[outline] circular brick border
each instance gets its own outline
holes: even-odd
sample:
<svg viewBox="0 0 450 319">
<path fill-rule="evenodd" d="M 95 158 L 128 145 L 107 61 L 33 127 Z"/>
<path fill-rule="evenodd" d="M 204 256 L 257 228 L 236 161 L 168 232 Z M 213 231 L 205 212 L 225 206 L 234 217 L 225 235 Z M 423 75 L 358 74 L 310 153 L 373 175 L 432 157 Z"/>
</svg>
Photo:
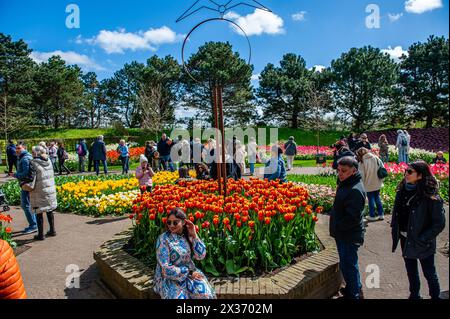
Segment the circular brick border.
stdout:
<svg viewBox="0 0 450 319">
<path fill-rule="evenodd" d="M 321 251 L 308 257 L 294 265 L 285 268 L 274 275 L 252 278 L 243 277 L 237 278 L 211 278 L 210 282 L 215 288 L 218 298 L 223 299 L 320 299 L 333 297 L 342 285 L 342 276 L 339 270 L 339 260 L 334 240 L 328 235 L 328 216 L 322 215 L 316 226 L 316 234 L 323 247 Z M 140 261 L 126 252 L 123 248 L 130 238 L 132 234 L 131 229 L 116 235 L 102 245 L 98 251 L 94 252 L 94 258 L 99 269 L 101 279 L 106 285 L 118 298 L 133 299 L 155 299 L 160 297 L 153 290 L 153 270 L 146 266 Z"/>
</svg>

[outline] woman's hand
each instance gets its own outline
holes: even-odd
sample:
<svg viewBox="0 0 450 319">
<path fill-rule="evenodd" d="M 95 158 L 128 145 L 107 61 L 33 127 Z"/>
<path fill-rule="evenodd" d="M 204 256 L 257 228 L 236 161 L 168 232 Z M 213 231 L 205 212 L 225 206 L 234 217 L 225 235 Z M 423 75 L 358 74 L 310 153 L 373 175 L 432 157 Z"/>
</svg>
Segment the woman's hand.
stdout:
<svg viewBox="0 0 450 319">
<path fill-rule="evenodd" d="M 188 230 L 190 237 L 195 238 L 197 237 L 197 234 L 195 229 L 195 225 L 188 219 L 186 219 L 186 226 Z"/>
<path fill-rule="evenodd" d="M 194 271 L 191 276 L 193 279 L 197 280 L 201 280 L 203 279 L 203 275 L 200 273 L 196 271 Z"/>
</svg>

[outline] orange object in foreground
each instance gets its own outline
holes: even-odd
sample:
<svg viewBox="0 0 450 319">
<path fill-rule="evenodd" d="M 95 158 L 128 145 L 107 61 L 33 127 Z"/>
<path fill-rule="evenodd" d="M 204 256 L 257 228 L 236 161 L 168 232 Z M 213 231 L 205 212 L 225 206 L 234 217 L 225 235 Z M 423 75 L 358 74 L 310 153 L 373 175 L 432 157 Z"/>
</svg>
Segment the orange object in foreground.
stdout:
<svg viewBox="0 0 450 319">
<path fill-rule="evenodd" d="M 27 298 L 21 275 L 20 270 L 12 249 L 9 244 L 5 241 L 0 239 L 0 299 L 25 299 Z"/>
</svg>

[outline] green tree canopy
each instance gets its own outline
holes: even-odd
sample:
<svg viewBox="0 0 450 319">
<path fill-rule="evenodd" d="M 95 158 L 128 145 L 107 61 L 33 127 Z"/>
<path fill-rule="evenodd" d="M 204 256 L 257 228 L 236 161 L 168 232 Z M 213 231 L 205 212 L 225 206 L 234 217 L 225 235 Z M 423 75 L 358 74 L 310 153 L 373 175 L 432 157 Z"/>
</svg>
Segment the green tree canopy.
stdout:
<svg viewBox="0 0 450 319">
<path fill-rule="evenodd" d="M 426 121 L 426 128 L 431 127 L 436 124 L 441 125 L 448 126 L 449 114 L 448 106 L 449 96 L 449 40 L 442 37 L 429 36 L 427 43 L 416 43 L 411 46 L 408 51 L 408 56 L 404 56 L 402 60 L 400 82 L 402 92 L 408 103 L 413 117 L 417 119 L 422 119 Z"/>
<path fill-rule="evenodd" d="M 328 71 L 332 79 L 330 87 L 333 97 L 333 103 L 336 109 L 338 116 L 345 122 L 351 122 L 353 131 L 363 131 L 374 126 L 382 115 L 382 112 L 389 100 L 398 77 L 398 67 L 388 55 L 381 52 L 380 49 L 369 46 L 361 48 L 352 48 L 349 52 L 342 54 L 340 58 L 332 61 L 331 67 Z"/>
</svg>

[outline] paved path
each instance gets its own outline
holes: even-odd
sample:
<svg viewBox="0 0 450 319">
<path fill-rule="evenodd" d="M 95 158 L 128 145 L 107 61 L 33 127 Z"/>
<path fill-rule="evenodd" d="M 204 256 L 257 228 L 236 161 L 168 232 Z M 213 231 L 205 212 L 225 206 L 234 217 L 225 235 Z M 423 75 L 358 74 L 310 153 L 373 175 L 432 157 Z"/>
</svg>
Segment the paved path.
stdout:
<svg viewBox="0 0 450 319">
<path fill-rule="evenodd" d="M 109 239 L 115 234 L 131 226 L 131 221 L 123 217 L 116 217 L 94 218 L 69 214 L 56 214 L 56 225 L 58 236 L 41 242 L 35 242 L 30 239 L 34 236 L 16 234 L 15 238 L 19 243 L 31 247 L 17 257 L 29 298 L 111 298 L 112 296 L 99 281 L 99 275 L 92 254 L 103 242 Z M 408 283 L 402 258 L 399 249 L 395 254 L 391 253 L 390 225 L 389 227 L 390 216 L 387 216 L 386 221 L 370 223 L 367 229 L 365 244 L 360 251 L 360 267 L 364 284 L 368 274 L 366 270 L 368 265 L 377 264 L 380 270 L 380 289 L 365 289 L 365 298 L 370 299 L 387 298 L 385 299 L 408 298 Z M 435 257 L 442 290 L 449 291 L 449 259 L 440 253 Z M 65 285 L 67 276 L 66 267 L 71 264 L 75 264 L 80 267 L 81 277 L 81 284 L 80 289 L 67 289 Z M 27 225 L 22 211 L 18 207 L 13 207 L 11 213 L 14 219 L 12 224 L 15 231 L 21 230 Z M 449 207 L 446 207 L 447 224 L 445 231 L 439 236 L 439 248 L 449 241 L 448 216 Z M 422 296 L 427 297 L 427 286 L 422 275 Z M 45 220 L 44 227 L 48 227 Z M 326 215 L 320 218 L 328 218 Z"/>
</svg>

